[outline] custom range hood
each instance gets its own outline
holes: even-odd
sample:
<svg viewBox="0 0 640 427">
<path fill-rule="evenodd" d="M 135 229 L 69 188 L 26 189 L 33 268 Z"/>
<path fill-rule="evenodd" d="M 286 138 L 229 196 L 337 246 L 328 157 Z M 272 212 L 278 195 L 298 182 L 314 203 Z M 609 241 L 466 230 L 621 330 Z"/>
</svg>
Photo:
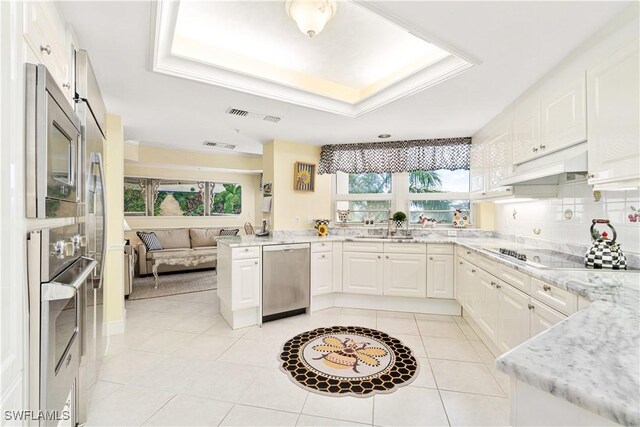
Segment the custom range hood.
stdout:
<svg viewBox="0 0 640 427">
<path fill-rule="evenodd" d="M 579 144 L 542 157 L 521 164 L 516 167 L 511 175 L 500 181 L 500 185 L 504 186 L 555 185 L 566 180 L 568 174 L 587 174 L 587 141 Z"/>
</svg>

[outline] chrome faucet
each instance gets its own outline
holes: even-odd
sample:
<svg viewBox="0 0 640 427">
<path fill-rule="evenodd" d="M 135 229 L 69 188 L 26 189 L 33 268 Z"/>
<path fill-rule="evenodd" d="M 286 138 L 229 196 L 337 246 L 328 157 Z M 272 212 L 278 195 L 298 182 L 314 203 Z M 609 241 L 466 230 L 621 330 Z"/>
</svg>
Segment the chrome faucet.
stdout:
<svg viewBox="0 0 640 427">
<path fill-rule="evenodd" d="M 391 214 L 391 210 L 388 210 L 387 219 L 387 230 L 386 237 L 390 237 L 391 235 L 391 225 L 392 219 Z"/>
</svg>

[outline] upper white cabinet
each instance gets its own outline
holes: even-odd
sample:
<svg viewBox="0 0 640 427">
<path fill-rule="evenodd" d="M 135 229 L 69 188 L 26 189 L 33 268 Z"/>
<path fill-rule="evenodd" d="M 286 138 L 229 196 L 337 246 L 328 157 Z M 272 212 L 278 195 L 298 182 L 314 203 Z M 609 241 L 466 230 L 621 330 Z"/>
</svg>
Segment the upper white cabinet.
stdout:
<svg viewBox="0 0 640 427">
<path fill-rule="evenodd" d="M 548 87 L 544 90 L 541 103 L 542 107 L 542 141 L 538 146 L 538 154 L 543 155 L 583 141 L 587 140 L 586 115 L 586 93 L 585 74 L 582 70 L 575 79 Z"/>
<path fill-rule="evenodd" d="M 470 191 L 472 198 L 480 198 L 486 194 L 486 166 L 485 157 L 486 137 L 478 136 L 479 137 L 473 136 L 470 156 Z"/>
<path fill-rule="evenodd" d="M 311 257 L 311 264 L 310 268 L 311 276 L 311 295 L 317 295 L 332 293 L 333 291 L 333 259 L 332 252 L 328 252 L 312 252 Z"/>
<path fill-rule="evenodd" d="M 58 11 L 56 2 L 36 1 L 26 1 L 24 5 L 24 38 L 38 60 L 45 65 L 52 76 L 71 104 L 73 102 L 72 61 L 71 50 L 66 26 Z"/>
<path fill-rule="evenodd" d="M 431 298 L 454 299 L 453 255 L 429 254 L 427 260 L 427 292 L 426 296 Z"/>
<path fill-rule="evenodd" d="M 640 80 L 638 38 L 631 43 L 615 52 L 609 57 L 587 70 L 588 141 L 589 183 L 602 188 L 640 186 L 640 143 L 639 138 L 640 130 L 639 81 Z"/>
<path fill-rule="evenodd" d="M 384 280 L 383 291 L 384 295 L 394 296 L 419 297 L 423 298 L 427 296 L 427 285 L 426 274 L 427 270 L 426 261 L 426 255 L 422 254 L 407 254 L 385 253 L 383 270 L 384 272 Z"/>
<path fill-rule="evenodd" d="M 343 292 L 350 293 L 377 295 L 382 295 L 383 291 L 383 262 L 381 253 L 359 252 L 344 252 L 343 259 Z M 347 249 L 345 244 L 345 250 Z"/>
<path fill-rule="evenodd" d="M 512 148 L 513 136 L 511 115 L 509 110 L 485 128 L 479 136 L 474 136 L 471 151 L 470 161 L 471 165 L 470 175 L 471 185 L 471 197 L 475 200 L 497 196 L 499 192 L 505 192 L 510 191 L 510 187 L 501 186 L 499 182 L 508 175 L 512 168 Z"/>
<path fill-rule="evenodd" d="M 540 98 L 536 95 L 530 95 L 529 97 L 517 101 L 514 108 L 512 126 L 513 130 L 512 153 L 512 164 L 518 164 L 531 159 L 537 155 L 541 141 L 541 113 Z"/>
</svg>

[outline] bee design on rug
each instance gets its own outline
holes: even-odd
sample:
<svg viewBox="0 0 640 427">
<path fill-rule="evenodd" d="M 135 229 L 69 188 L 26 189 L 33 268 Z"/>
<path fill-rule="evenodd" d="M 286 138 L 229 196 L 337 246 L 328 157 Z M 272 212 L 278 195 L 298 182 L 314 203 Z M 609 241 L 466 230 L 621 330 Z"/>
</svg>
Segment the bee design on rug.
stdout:
<svg viewBox="0 0 640 427">
<path fill-rule="evenodd" d="M 338 369 L 345 369 L 352 368 L 354 372 L 359 373 L 357 364 L 361 363 L 373 367 L 379 366 L 380 362 L 377 358 L 386 356 L 388 353 L 384 348 L 376 347 L 366 347 L 371 344 L 367 342 L 357 342 L 350 338 L 345 339 L 344 341 L 332 336 L 323 337 L 323 344 L 316 345 L 311 348 L 321 353 L 327 353 L 313 360 L 318 360 L 322 359 L 326 365 Z"/>
</svg>

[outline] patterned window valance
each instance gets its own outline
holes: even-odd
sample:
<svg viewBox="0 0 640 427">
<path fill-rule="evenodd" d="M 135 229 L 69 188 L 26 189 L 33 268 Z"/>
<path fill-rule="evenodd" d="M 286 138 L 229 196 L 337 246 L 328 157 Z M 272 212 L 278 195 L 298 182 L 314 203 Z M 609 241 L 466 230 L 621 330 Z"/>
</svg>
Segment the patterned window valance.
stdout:
<svg viewBox="0 0 640 427">
<path fill-rule="evenodd" d="M 321 157 L 318 169 L 319 174 L 326 174 L 335 173 L 339 171 L 347 173 L 361 173 L 406 172 L 410 171 L 448 169 L 448 170 L 469 169 L 470 165 L 470 159 L 471 137 L 455 138 L 368 143 L 325 145 L 321 151 Z"/>
</svg>

